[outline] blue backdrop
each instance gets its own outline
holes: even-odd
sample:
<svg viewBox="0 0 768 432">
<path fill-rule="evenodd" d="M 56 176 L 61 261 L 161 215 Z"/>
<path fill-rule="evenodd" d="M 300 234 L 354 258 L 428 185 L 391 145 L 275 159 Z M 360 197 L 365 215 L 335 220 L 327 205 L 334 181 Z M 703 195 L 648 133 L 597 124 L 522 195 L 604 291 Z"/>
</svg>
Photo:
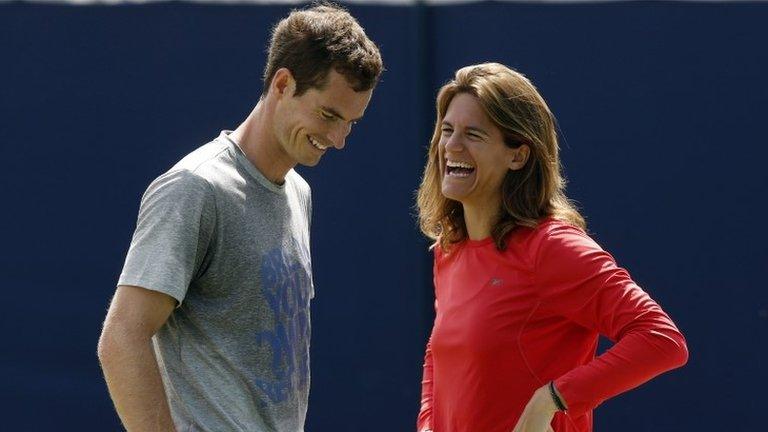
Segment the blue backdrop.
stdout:
<svg viewBox="0 0 768 432">
<path fill-rule="evenodd" d="M 692 3 L 636 2 L 567 5 L 487 3 L 458 6 L 349 6 L 381 49 L 388 69 L 363 120 L 354 131 L 344 152 L 331 152 L 316 169 L 299 169 L 314 188 L 313 255 L 317 293 L 313 305 L 312 388 L 307 431 L 412 431 L 418 409 L 423 348 L 432 321 L 431 260 L 415 222 L 413 204 L 434 116 L 434 92 L 459 66 L 493 59 L 515 67 L 533 79 L 559 119 L 570 195 L 580 202 L 595 237 L 671 315 L 689 339 L 689 365 L 602 405 L 596 412 L 597 431 L 761 431 L 768 379 L 768 248 L 765 228 L 768 146 L 765 139 L 768 63 L 768 3 Z M 3 311 L 0 315 L 5 342 L 0 354 L 0 431 L 98 431 L 119 429 L 95 355 L 97 337 L 134 227 L 139 198 L 150 181 L 191 150 L 242 121 L 258 99 L 269 27 L 289 10 L 284 6 L 217 6 L 177 3 L 111 7 L 77 7 L 0 3 L 0 137 L 3 247 L 0 252 Z"/>
</svg>

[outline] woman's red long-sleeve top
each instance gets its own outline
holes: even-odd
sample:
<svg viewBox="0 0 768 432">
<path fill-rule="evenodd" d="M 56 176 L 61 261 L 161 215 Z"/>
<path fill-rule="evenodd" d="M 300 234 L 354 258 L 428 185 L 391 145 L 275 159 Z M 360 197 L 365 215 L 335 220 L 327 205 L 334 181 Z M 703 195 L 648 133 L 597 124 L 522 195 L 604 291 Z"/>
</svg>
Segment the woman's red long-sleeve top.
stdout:
<svg viewBox="0 0 768 432">
<path fill-rule="evenodd" d="M 592 410 L 604 400 L 637 386 L 663 372 L 684 365 L 688 356 L 685 339 L 666 313 L 631 278 L 627 271 L 617 266 L 614 259 L 582 231 L 563 222 L 547 218 L 534 229 L 519 227 L 509 234 L 507 250 L 499 252 L 490 238 L 478 241 L 466 240 L 446 253 L 436 246 L 434 269 L 436 319 L 425 356 L 421 409 L 417 425 L 419 431 L 430 429 L 436 432 L 511 432 L 535 390 L 553 380 L 568 407 L 567 413 L 557 412 L 551 426 L 557 432 L 584 432 L 592 430 Z M 596 358 L 597 340 L 601 333 L 616 343 L 607 351 Z"/>
</svg>

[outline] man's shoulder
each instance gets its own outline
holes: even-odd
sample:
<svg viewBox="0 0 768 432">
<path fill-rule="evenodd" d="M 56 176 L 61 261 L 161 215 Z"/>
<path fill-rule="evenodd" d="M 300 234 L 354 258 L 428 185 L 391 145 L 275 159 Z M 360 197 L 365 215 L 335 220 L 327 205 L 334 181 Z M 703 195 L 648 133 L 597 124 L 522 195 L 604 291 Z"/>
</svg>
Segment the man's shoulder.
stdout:
<svg viewBox="0 0 768 432">
<path fill-rule="evenodd" d="M 206 168 L 219 163 L 227 161 L 226 155 L 229 147 L 227 141 L 217 138 L 210 142 L 199 147 L 185 156 L 168 171 L 186 171 L 197 174 L 204 177 L 206 173 Z"/>
<path fill-rule="evenodd" d="M 216 171 L 220 171 L 220 167 L 227 164 L 226 160 L 227 144 L 218 138 L 199 147 L 185 156 L 168 170 L 154 179 L 145 192 L 145 196 L 151 194 L 159 196 L 177 197 L 191 195 L 202 197 L 209 195 L 215 182 Z"/>
<path fill-rule="evenodd" d="M 286 175 L 286 183 L 290 185 L 296 189 L 296 191 L 302 195 L 308 195 L 311 193 L 311 189 L 307 181 L 297 172 L 292 168 Z"/>
<path fill-rule="evenodd" d="M 237 163 L 230 150 L 231 144 L 221 136 L 193 150 L 185 156 L 158 178 L 167 177 L 183 178 L 186 183 L 214 189 L 223 185 L 229 185 L 232 177 L 237 177 Z"/>
</svg>

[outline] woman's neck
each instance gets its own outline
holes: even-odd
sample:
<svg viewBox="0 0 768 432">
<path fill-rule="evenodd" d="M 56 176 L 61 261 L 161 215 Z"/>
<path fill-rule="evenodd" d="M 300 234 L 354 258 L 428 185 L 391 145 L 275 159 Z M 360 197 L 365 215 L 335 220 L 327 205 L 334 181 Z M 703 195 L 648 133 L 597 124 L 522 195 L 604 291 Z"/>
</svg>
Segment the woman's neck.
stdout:
<svg viewBox="0 0 768 432">
<path fill-rule="evenodd" d="M 498 219 L 499 209 L 495 206 L 463 204 L 464 219 L 469 239 L 474 240 L 481 240 L 491 236 L 492 230 Z"/>
</svg>

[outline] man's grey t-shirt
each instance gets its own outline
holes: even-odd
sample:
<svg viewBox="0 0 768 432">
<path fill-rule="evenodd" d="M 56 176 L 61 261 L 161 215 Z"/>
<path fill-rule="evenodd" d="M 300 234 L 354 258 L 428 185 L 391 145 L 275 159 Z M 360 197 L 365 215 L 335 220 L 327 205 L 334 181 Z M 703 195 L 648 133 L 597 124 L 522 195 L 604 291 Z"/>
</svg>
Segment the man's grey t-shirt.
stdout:
<svg viewBox="0 0 768 432">
<path fill-rule="evenodd" d="M 310 300 L 313 293 L 309 247 L 310 189 L 306 182 L 293 170 L 287 174 L 283 186 L 270 182 L 253 166 L 234 142 L 224 132 L 218 138 L 194 151 L 151 184 L 142 198 L 137 225 L 118 285 L 132 285 L 168 294 L 178 301 L 179 305 L 153 339 L 172 415 L 178 431 L 235 431 L 296 432 L 303 431 L 308 399 L 309 379 Z"/>
</svg>

